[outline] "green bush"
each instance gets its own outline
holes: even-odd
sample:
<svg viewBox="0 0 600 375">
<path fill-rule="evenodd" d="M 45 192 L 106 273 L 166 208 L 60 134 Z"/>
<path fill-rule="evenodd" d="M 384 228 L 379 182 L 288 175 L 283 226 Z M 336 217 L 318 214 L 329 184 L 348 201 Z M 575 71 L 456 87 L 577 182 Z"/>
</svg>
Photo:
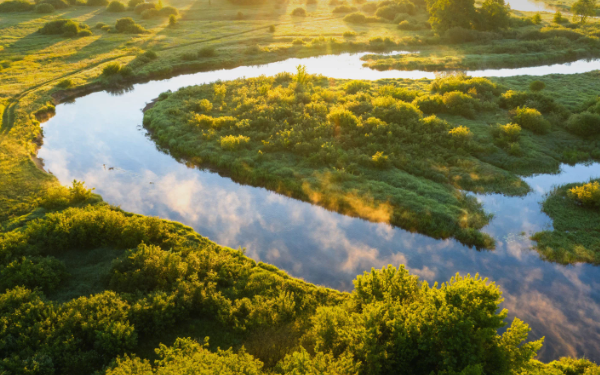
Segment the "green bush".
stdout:
<svg viewBox="0 0 600 375">
<path fill-rule="evenodd" d="M 509 90 L 501 95 L 499 99 L 499 106 L 506 109 L 513 109 L 520 106 L 525 106 L 536 109 L 543 113 L 547 113 L 557 111 L 561 111 L 562 109 L 554 99 L 538 92 L 529 92 Z"/>
<path fill-rule="evenodd" d="M 355 7 L 346 5 L 342 5 L 335 7 L 332 11 L 332 13 L 349 13 L 356 12 L 359 10 Z"/>
<path fill-rule="evenodd" d="M 346 31 L 343 33 L 343 37 L 346 38 L 355 38 L 357 36 L 356 32 L 350 31 Z"/>
<path fill-rule="evenodd" d="M 135 9 L 136 6 L 140 4 L 145 3 L 145 0 L 128 0 L 128 1 L 127 5 L 129 9 Z"/>
<path fill-rule="evenodd" d="M 31 10 L 35 5 L 26 0 L 8 0 L 0 3 L 0 13 L 19 12 L 23 12 Z"/>
<path fill-rule="evenodd" d="M 108 6 L 109 2 L 109 0 L 87 0 L 86 5 L 91 6 Z"/>
<path fill-rule="evenodd" d="M 516 142 L 519 140 L 521 132 L 521 127 L 517 124 L 509 123 L 504 125 L 498 124 L 493 128 L 492 133 L 494 137 L 507 143 L 511 143 Z"/>
<path fill-rule="evenodd" d="M 52 5 L 55 9 L 65 9 L 69 7 L 70 5 L 67 1 L 63 0 L 44 0 L 39 4 L 48 4 Z"/>
<path fill-rule="evenodd" d="M 538 92 L 544 89 L 546 86 L 544 82 L 537 80 L 530 82 L 529 86 L 530 90 L 534 92 Z"/>
<path fill-rule="evenodd" d="M 55 9 L 51 4 L 46 3 L 42 3 L 37 5 L 36 5 L 34 10 L 36 13 L 43 14 L 47 14 L 52 13 L 56 10 Z"/>
<path fill-rule="evenodd" d="M 346 15 L 343 20 L 346 22 L 362 24 L 367 22 L 367 18 L 364 14 L 357 12 Z"/>
<path fill-rule="evenodd" d="M 73 37 L 78 35 L 81 31 L 85 30 L 89 30 L 87 26 L 83 24 L 79 24 L 71 20 L 62 19 L 58 19 L 46 23 L 43 27 L 38 30 L 39 33 L 45 35 L 61 35 L 65 37 Z"/>
<path fill-rule="evenodd" d="M 590 137 L 595 135 L 600 134 L 600 114 L 599 114 L 586 111 L 581 113 L 571 115 L 566 123 L 566 127 L 568 131 L 579 136 L 584 137 Z"/>
<path fill-rule="evenodd" d="M 353 80 L 349 82 L 344 86 L 344 90 L 349 94 L 355 94 L 362 91 L 368 91 L 371 89 L 371 85 L 369 82 L 356 80 Z"/>
<path fill-rule="evenodd" d="M 119 33 L 140 34 L 147 33 L 148 31 L 138 24 L 130 17 L 125 17 L 127 18 L 122 18 L 117 20 L 115 26 L 116 31 Z"/>
<path fill-rule="evenodd" d="M 307 15 L 307 13 L 305 9 L 300 7 L 296 7 L 291 13 L 292 16 L 303 17 Z"/>
<path fill-rule="evenodd" d="M 513 121 L 514 121 L 523 128 L 527 129 L 534 132 L 534 133 L 541 134 L 547 133 L 551 127 L 549 122 L 545 120 L 541 113 L 537 110 L 532 108 L 524 107 L 517 107 L 512 113 Z"/>
<path fill-rule="evenodd" d="M 149 59 L 153 60 L 158 58 L 158 56 L 156 52 L 151 50 L 143 53 L 143 56 Z"/>
<path fill-rule="evenodd" d="M 237 136 L 230 135 L 220 138 L 220 144 L 221 148 L 225 150 L 233 150 L 240 149 L 250 142 L 250 138 L 242 135 Z"/>
<path fill-rule="evenodd" d="M 468 118 L 474 118 L 477 102 L 474 98 L 469 95 L 459 91 L 454 91 L 443 94 L 443 102 L 446 107 L 447 113 L 455 115 L 459 115 Z"/>
<path fill-rule="evenodd" d="M 103 69 L 102 74 L 106 76 L 113 76 L 118 74 L 121 72 L 122 68 L 121 64 L 116 62 L 114 62 L 107 64 Z"/>
<path fill-rule="evenodd" d="M 197 54 L 198 56 L 203 58 L 212 57 L 216 56 L 216 51 L 215 47 L 211 46 L 205 46 L 200 49 Z"/>
<path fill-rule="evenodd" d="M 568 190 L 567 195 L 570 198 L 585 206 L 596 208 L 600 208 L 600 182 L 594 181 L 583 185 L 574 187 Z"/>
<path fill-rule="evenodd" d="M 150 9 L 148 9 L 141 12 L 141 17 L 144 19 L 149 19 L 153 18 L 158 17 L 159 13 L 160 12 L 156 9 L 152 8 Z"/>
<path fill-rule="evenodd" d="M 115 0 L 112 0 L 107 7 L 107 11 L 112 12 L 123 12 L 127 10 L 127 8 L 124 4 L 119 1 Z"/>
<path fill-rule="evenodd" d="M 141 15 L 144 11 L 149 10 L 157 10 L 156 5 L 155 3 L 147 3 L 143 2 L 135 6 L 134 11 L 136 14 L 140 14 Z"/>
<path fill-rule="evenodd" d="M 437 94 L 433 95 L 425 95 L 417 97 L 412 103 L 424 113 L 428 114 L 443 113 L 447 110 L 446 109 L 442 95 Z"/>
<path fill-rule="evenodd" d="M 171 16 L 171 15 L 176 16 L 180 15 L 179 14 L 178 10 L 175 8 L 171 6 L 165 6 L 167 7 L 162 7 L 159 11 L 158 9 L 158 14 L 159 16 L 167 18 Z"/>
<path fill-rule="evenodd" d="M 378 8 L 375 14 L 378 17 L 384 18 L 390 21 L 394 20 L 397 14 L 401 13 L 413 15 L 417 12 L 413 4 L 409 2 L 404 2 L 406 3 L 402 3 L 396 4 L 383 6 Z"/>
<path fill-rule="evenodd" d="M 14 260 L 0 269 L 0 291 L 4 292 L 8 289 L 18 286 L 29 288 L 40 288 L 45 292 L 53 291 L 64 280 L 67 275 L 66 267 L 63 263 L 52 257 L 23 257 Z"/>
<path fill-rule="evenodd" d="M 377 4 L 373 2 L 370 2 L 363 5 L 362 5 L 361 9 L 363 12 L 372 13 L 376 11 L 377 9 Z"/>
</svg>

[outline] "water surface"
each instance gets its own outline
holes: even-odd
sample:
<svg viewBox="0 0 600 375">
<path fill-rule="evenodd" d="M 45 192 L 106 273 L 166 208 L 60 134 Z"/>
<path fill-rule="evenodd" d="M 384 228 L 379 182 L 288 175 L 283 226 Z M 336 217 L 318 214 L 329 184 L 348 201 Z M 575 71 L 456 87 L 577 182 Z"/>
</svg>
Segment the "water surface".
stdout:
<svg viewBox="0 0 600 375">
<path fill-rule="evenodd" d="M 118 96 L 101 91 L 78 99 L 73 103 L 58 105 L 56 116 L 44 125 L 44 144 L 39 153 L 46 166 L 65 185 L 74 179 L 83 180 L 107 201 L 129 211 L 171 219 L 192 226 L 201 234 L 221 244 L 235 248 L 244 247 L 251 258 L 276 265 L 293 275 L 311 282 L 350 291 L 354 277 L 372 267 L 405 264 L 411 271 L 429 282 L 446 281 L 456 273 L 479 273 L 500 285 L 506 298 L 503 307 L 510 309 L 510 318 L 517 316 L 532 325 L 531 338 L 547 337 L 541 358 L 550 361 L 564 355 L 581 356 L 600 362 L 600 269 L 589 265 L 562 266 L 542 261 L 536 252 L 531 250 L 530 234 L 551 226 L 551 220 L 539 210 L 542 197 L 555 184 L 583 181 L 600 174 L 600 164 L 563 166 L 561 174 L 536 176 L 525 179 L 534 191 L 525 197 L 510 198 L 499 195 L 478 196 L 487 211 L 495 213 L 495 217 L 484 230 L 498 240 L 497 250 L 480 252 L 450 240 L 441 241 L 382 224 L 377 224 L 341 215 L 258 188 L 241 185 L 213 173 L 187 167 L 157 149 L 141 125 L 143 116 L 141 109 L 161 92 L 187 85 L 294 70 L 298 62 L 307 65 L 309 73 L 320 73 L 337 78 L 377 79 L 383 73 L 362 68 L 358 54 L 298 60 L 294 59 L 263 66 L 194 74 L 136 85 L 130 91 Z"/>
</svg>

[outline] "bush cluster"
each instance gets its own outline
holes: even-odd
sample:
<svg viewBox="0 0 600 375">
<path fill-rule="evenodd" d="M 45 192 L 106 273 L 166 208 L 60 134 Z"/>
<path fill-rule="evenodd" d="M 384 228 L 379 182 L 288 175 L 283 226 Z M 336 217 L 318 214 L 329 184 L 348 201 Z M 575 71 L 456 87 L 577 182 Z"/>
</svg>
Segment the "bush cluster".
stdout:
<svg viewBox="0 0 600 375">
<path fill-rule="evenodd" d="M 517 107 L 511 114 L 514 121 L 523 128 L 527 129 L 535 133 L 540 134 L 544 134 L 550 131 L 551 125 L 543 116 L 539 111 L 533 108 L 523 107 Z"/>
<path fill-rule="evenodd" d="M 600 208 L 600 184 L 597 180 L 589 183 L 569 189 L 567 194 L 569 198 L 570 198 L 585 206 L 596 208 Z"/>
<path fill-rule="evenodd" d="M 64 37 L 87 36 L 92 35 L 91 31 L 87 25 L 70 20 L 64 19 L 57 19 L 59 20 L 48 21 L 43 27 L 38 30 L 39 33 L 45 35 L 61 35 Z"/>
<path fill-rule="evenodd" d="M 0 3 L 0 13 L 19 12 L 29 11 L 34 8 L 34 4 L 26 0 L 8 0 Z"/>
</svg>

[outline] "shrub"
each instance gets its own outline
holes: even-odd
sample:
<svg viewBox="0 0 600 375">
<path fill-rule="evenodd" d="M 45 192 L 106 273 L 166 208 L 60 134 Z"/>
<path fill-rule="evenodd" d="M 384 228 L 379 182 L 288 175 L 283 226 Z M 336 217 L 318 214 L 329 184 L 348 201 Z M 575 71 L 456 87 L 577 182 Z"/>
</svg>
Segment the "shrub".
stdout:
<svg viewBox="0 0 600 375">
<path fill-rule="evenodd" d="M 159 10 L 158 11 L 158 15 L 166 18 L 172 16 L 170 15 L 178 16 L 179 14 L 178 10 L 175 8 L 171 6 L 166 6 L 168 7 L 163 7 Z"/>
<path fill-rule="evenodd" d="M 390 96 L 385 96 L 383 97 L 377 97 L 372 100 L 373 108 L 373 114 L 377 117 L 389 123 L 393 123 L 401 125 L 408 125 L 417 121 L 422 117 L 422 113 L 418 108 L 411 104 L 394 98 Z"/>
<path fill-rule="evenodd" d="M 395 4 L 379 7 L 376 12 L 375 16 L 387 19 L 391 21 L 395 18 L 397 14 L 402 13 L 414 15 L 416 11 L 414 5 L 411 3 L 403 3 L 399 4 Z"/>
<path fill-rule="evenodd" d="M 357 12 L 356 13 L 352 13 L 345 16 L 343 20 L 346 22 L 352 23 L 356 23 L 361 24 L 367 22 L 367 18 L 364 14 Z"/>
<path fill-rule="evenodd" d="M 332 11 L 332 13 L 349 13 L 358 11 L 359 10 L 355 7 L 346 5 L 342 5 L 335 7 Z"/>
<path fill-rule="evenodd" d="M 507 123 L 509 124 L 501 125 L 499 123 L 493 131 L 494 137 L 499 138 L 507 142 L 516 142 L 520 139 L 521 127 L 517 124 L 511 123 Z"/>
<path fill-rule="evenodd" d="M 294 45 L 303 45 L 304 43 L 304 42 L 301 38 L 297 38 L 292 41 L 293 46 Z"/>
<path fill-rule="evenodd" d="M 99 22 L 93 27 L 97 29 L 102 29 L 106 26 L 108 26 L 108 25 L 102 22 Z"/>
<path fill-rule="evenodd" d="M 424 113 L 428 114 L 441 113 L 445 112 L 446 110 L 444 103 L 443 97 L 438 94 L 433 95 L 425 95 L 417 97 L 412 103 Z"/>
<path fill-rule="evenodd" d="M 583 185 L 574 187 L 568 190 L 567 195 L 570 198 L 576 201 L 582 205 L 594 208 L 600 208 L 600 183 L 596 181 Z"/>
<path fill-rule="evenodd" d="M 533 23 L 533 24 L 538 25 L 542 22 L 542 19 L 540 13 L 536 13 L 531 19 Z"/>
<path fill-rule="evenodd" d="M 546 86 L 544 82 L 539 80 L 535 80 L 535 81 L 530 82 L 529 86 L 530 90 L 534 92 L 538 92 L 544 89 Z"/>
<path fill-rule="evenodd" d="M 55 10 L 54 6 L 50 5 L 52 4 L 44 3 L 42 3 L 35 6 L 35 12 L 41 14 L 46 14 L 53 13 Z"/>
<path fill-rule="evenodd" d="M 122 18 L 117 20 L 115 26 L 115 30 L 119 33 L 139 34 L 148 32 L 142 26 L 138 24 L 130 17 L 125 17 L 127 18 Z"/>
<path fill-rule="evenodd" d="M 91 6 L 106 6 L 109 4 L 109 0 L 87 0 L 86 5 Z"/>
<path fill-rule="evenodd" d="M 407 20 L 403 20 L 405 21 L 400 22 L 397 27 L 401 30 L 417 30 L 419 29 L 419 25 L 415 23 L 413 23 Z"/>
<path fill-rule="evenodd" d="M 360 123 L 358 118 L 354 114 L 348 110 L 342 107 L 338 107 L 331 110 L 327 116 L 327 120 L 335 127 L 339 127 L 343 129 L 351 129 L 357 127 Z"/>
<path fill-rule="evenodd" d="M 303 17 L 307 15 L 307 13 L 305 9 L 300 7 L 296 8 L 291 12 L 291 14 L 292 16 Z"/>
<path fill-rule="evenodd" d="M 221 137 L 220 141 L 220 145 L 222 149 L 227 150 L 234 150 L 239 149 L 243 147 L 249 143 L 250 139 L 249 137 L 241 135 L 238 136 L 230 135 L 229 136 Z"/>
<path fill-rule="evenodd" d="M 112 76 L 120 73 L 122 69 L 122 65 L 116 62 L 113 62 L 108 64 L 103 68 L 102 74 L 106 76 Z"/>
<path fill-rule="evenodd" d="M 383 153 L 384 152 L 379 151 L 374 154 L 371 159 L 373 163 L 376 167 L 381 169 L 387 167 L 389 164 L 388 156 Z"/>
<path fill-rule="evenodd" d="M 371 86 L 371 84 L 365 81 L 353 80 L 349 82 L 344 86 L 344 90 L 349 94 L 355 94 L 360 91 L 366 91 L 370 90 Z"/>
<path fill-rule="evenodd" d="M 31 10 L 35 6 L 27 0 L 10 0 L 0 3 L 0 13 L 17 12 L 22 12 Z"/>
<path fill-rule="evenodd" d="M 127 4 L 127 5 L 129 9 L 135 9 L 136 6 L 145 2 L 145 0 L 129 0 Z"/>
<path fill-rule="evenodd" d="M 153 60 L 159 57 L 155 51 L 147 51 L 143 53 L 143 57 L 144 56 L 149 59 Z"/>
<path fill-rule="evenodd" d="M 526 106 L 531 108 L 535 108 L 544 113 L 561 110 L 561 108 L 553 99 L 538 92 L 529 92 L 509 90 L 501 95 L 499 100 L 499 104 L 502 108 L 511 109 L 521 106 Z"/>
<path fill-rule="evenodd" d="M 157 9 L 152 8 L 150 9 L 145 10 L 141 13 L 141 17 L 144 19 L 150 19 L 158 16 L 159 14 Z"/>
<path fill-rule="evenodd" d="M 527 129 L 534 132 L 534 133 L 541 134 L 547 133 L 550 129 L 550 123 L 544 119 L 541 113 L 537 110 L 532 108 L 524 107 L 517 107 L 513 114 L 513 120 L 519 125 L 523 128 Z"/>
<path fill-rule="evenodd" d="M 64 89 L 69 88 L 75 85 L 71 79 L 65 79 L 63 80 L 57 84 L 57 86 Z"/>
<path fill-rule="evenodd" d="M 200 100 L 195 100 L 187 101 L 186 104 L 189 110 L 196 112 L 200 112 L 207 113 L 211 111 L 213 107 L 212 103 L 208 100 L 206 99 L 202 99 Z"/>
<path fill-rule="evenodd" d="M 78 37 L 83 37 L 92 36 L 93 34 L 91 30 L 87 29 L 82 29 L 84 30 L 80 30 L 77 34 Z"/>
<path fill-rule="evenodd" d="M 600 114 L 599 114 L 586 111 L 581 113 L 571 115 L 567 121 L 566 126 L 568 131 L 579 136 L 583 137 L 587 137 L 595 135 L 600 133 Z"/>
<path fill-rule="evenodd" d="M 473 118 L 475 114 L 475 109 L 477 101 L 469 95 L 463 93 L 459 91 L 453 91 L 447 93 L 443 95 L 443 102 L 446 107 L 448 113 L 455 115 L 460 115 L 469 118 Z"/>
<path fill-rule="evenodd" d="M 372 13 L 376 11 L 377 9 L 377 4 L 372 2 L 365 4 L 361 7 L 361 10 L 368 13 Z"/>
<path fill-rule="evenodd" d="M 460 143 L 464 144 L 469 142 L 473 135 L 469 128 L 465 126 L 459 126 L 449 130 L 449 132 L 450 136 L 456 141 Z"/>
<path fill-rule="evenodd" d="M 356 32 L 350 31 L 346 31 L 343 33 L 343 37 L 346 38 L 355 38 L 357 36 Z"/>
<path fill-rule="evenodd" d="M 53 21 L 47 22 L 42 28 L 38 30 L 39 33 L 45 35 L 61 35 L 65 37 L 72 37 L 78 35 L 79 32 L 87 28 L 87 25 L 79 24 L 71 20 L 62 19 L 58 19 Z"/>
<path fill-rule="evenodd" d="M 119 1 L 115 0 L 112 0 L 107 7 L 107 11 L 112 12 L 123 12 L 127 9 L 125 5 Z"/>
<path fill-rule="evenodd" d="M 135 6 L 134 11 L 136 14 L 140 14 L 141 15 L 144 11 L 149 10 L 159 10 L 156 8 L 156 4 L 152 3 L 147 3 L 143 2 Z"/>
<path fill-rule="evenodd" d="M 559 11 L 558 11 L 554 14 L 553 21 L 555 23 L 561 24 L 569 21 L 561 15 L 563 14 Z"/>
<path fill-rule="evenodd" d="M 205 46 L 198 51 L 198 57 L 212 57 L 216 55 L 216 49 L 212 46 Z"/>
</svg>

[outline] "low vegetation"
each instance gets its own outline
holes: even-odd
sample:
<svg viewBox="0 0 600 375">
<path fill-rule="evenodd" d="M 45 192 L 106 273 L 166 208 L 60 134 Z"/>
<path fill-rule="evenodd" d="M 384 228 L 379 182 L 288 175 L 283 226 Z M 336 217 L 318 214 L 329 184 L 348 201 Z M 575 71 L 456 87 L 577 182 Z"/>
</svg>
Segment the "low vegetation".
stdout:
<svg viewBox="0 0 600 375">
<path fill-rule="evenodd" d="M 536 248 L 545 259 L 562 264 L 584 262 L 596 264 L 600 264 L 600 234 L 598 230 L 600 226 L 600 180 L 593 180 L 586 184 L 569 184 L 555 188 L 547 197 L 543 204 L 543 210 L 553 219 L 553 230 L 536 233 L 532 238 L 537 242 Z"/>
</svg>

